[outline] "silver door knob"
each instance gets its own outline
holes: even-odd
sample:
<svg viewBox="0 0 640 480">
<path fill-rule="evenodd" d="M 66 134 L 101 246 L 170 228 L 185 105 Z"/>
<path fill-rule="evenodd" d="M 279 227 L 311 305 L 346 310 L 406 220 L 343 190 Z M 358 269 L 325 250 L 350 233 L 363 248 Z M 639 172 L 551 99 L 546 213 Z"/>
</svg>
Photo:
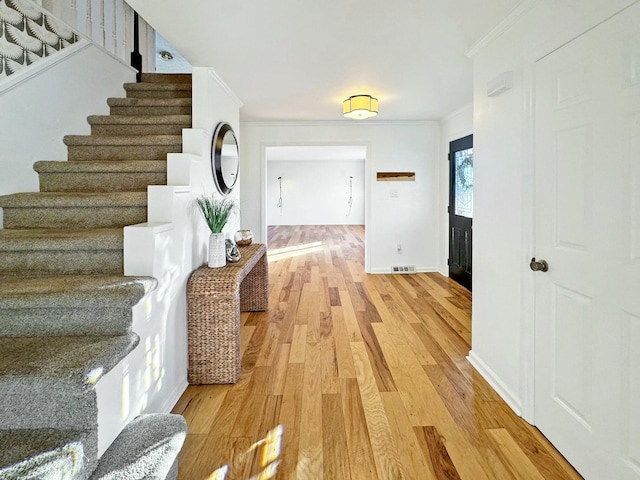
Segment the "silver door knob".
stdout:
<svg viewBox="0 0 640 480">
<path fill-rule="evenodd" d="M 544 260 L 536 261 L 535 257 L 533 257 L 530 263 L 530 267 L 532 271 L 538 271 L 547 272 L 549 267 L 547 262 Z"/>
</svg>

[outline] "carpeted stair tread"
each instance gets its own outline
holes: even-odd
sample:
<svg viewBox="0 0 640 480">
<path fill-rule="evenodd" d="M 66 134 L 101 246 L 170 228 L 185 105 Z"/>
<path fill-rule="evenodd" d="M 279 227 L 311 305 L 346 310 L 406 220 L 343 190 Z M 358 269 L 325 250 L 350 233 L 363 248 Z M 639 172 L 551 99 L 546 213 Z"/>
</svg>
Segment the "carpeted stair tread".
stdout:
<svg viewBox="0 0 640 480">
<path fill-rule="evenodd" d="M 89 125 L 145 125 L 180 125 L 191 126 L 192 122 L 192 115 L 166 115 L 162 116 L 156 115 L 142 115 L 138 116 L 126 115 L 94 115 L 87 117 Z"/>
<path fill-rule="evenodd" d="M 178 145 L 182 146 L 182 139 L 181 135 L 142 135 L 130 136 L 116 135 L 112 136 L 100 135 L 65 135 L 63 141 L 67 146 L 143 146 Z"/>
<path fill-rule="evenodd" d="M 52 228 L 57 229 L 69 228 L 73 229 L 82 228 L 116 228 L 145 222 L 147 217 L 147 193 L 144 191 L 99 193 L 93 192 L 40 192 L 22 193 L 0 196 L 0 207 L 4 207 L 4 227 L 10 229 Z"/>
<path fill-rule="evenodd" d="M 133 306 L 148 293 L 154 290 L 157 286 L 157 280 L 152 277 L 85 275 L 70 276 L 53 277 L 1 277 L 0 298 L 0 309 L 77 307 L 86 308 L 104 308 L 119 303 L 125 308 L 129 308 Z"/>
<path fill-rule="evenodd" d="M 123 335 L 131 332 L 132 320 L 132 308 L 147 294 L 157 288 L 157 279 L 150 277 L 134 277 L 99 275 L 70 275 L 45 278 L 41 276 L 35 277 L 0 277 L 0 336 L 65 336 L 88 335 Z"/>
<path fill-rule="evenodd" d="M 10 430 L 0 431 L 0 478 L 4 480 L 33 479 L 56 479 L 73 478 L 84 469 L 84 459 L 88 434 L 82 431 L 53 429 L 27 429 L 25 430 Z"/>
<path fill-rule="evenodd" d="M 107 101 L 108 106 L 113 107 L 192 107 L 192 98 L 172 98 L 168 99 L 158 98 L 109 98 Z"/>
<path fill-rule="evenodd" d="M 142 73 L 141 80 L 145 83 L 192 83 L 192 74 L 171 74 L 149 73 Z"/>
<path fill-rule="evenodd" d="M 100 192 L 147 191 L 148 185 L 166 185 L 167 179 L 167 160 L 82 160 L 78 161 L 37 161 L 32 168 L 39 174 L 40 186 L 40 192 Z"/>
<path fill-rule="evenodd" d="M 47 229 L 33 228 L 31 229 L 0 229 L 0 275 L 42 275 L 99 274 L 123 274 L 123 228 L 101 229 Z"/>
<path fill-rule="evenodd" d="M 192 98 L 192 87 L 190 83 L 165 83 L 144 82 L 140 83 L 133 83 L 123 84 L 128 98 Z"/>
<path fill-rule="evenodd" d="M 68 250 L 75 251 L 92 249 L 99 250 L 114 250 L 123 248 L 123 228 L 105 228 L 103 229 L 80 229 L 76 230 L 64 229 L 0 229 L 0 252 L 43 250 Z"/>
<path fill-rule="evenodd" d="M 4 385 L 15 384 L 25 378 L 31 384 L 41 379 L 48 383 L 54 383 L 58 380 L 63 380 L 68 385 L 91 387 L 105 374 L 138 345 L 139 338 L 135 333 L 124 335 L 114 336 L 0 337 L 0 349 L 3 353 L 0 357 L 0 392 Z"/>
<path fill-rule="evenodd" d="M 37 173 L 105 173 L 166 172 L 167 170 L 167 164 L 166 160 L 100 160 L 98 161 L 36 161 L 33 167 Z"/>
<path fill-rule="evenodd" d="M 192 89 L 191 84 L 186 82 L 169 83 L 147 82 L 142 82 L 138 83 L 125 83 L 124 86 L 125 91 L 136 90 L 148 90 L 165 91 L 170 90 L 191 91 Z"/>
<path fill-rule="evenodd" d="M 125 479 L 135 480 L 150 479 L 163 479 L 167 478 L 184 442 L 187 431 L 187 426 L 183 417 L 175 414 L 144 414 L 131 421 L 102 456 L 90 480 Z"/>
<path fill-rule="evenodd" d="M 136 207 L 146 206 L 147 202 L 147 192 L 141 192 L 76 193 L 43 192 L 24 192 L 0 196 L 0 207 L 9 208 L 42 207 L 42 208 L 65 207 L 77 207 L 81 208 L 100 207 L 123 207 L 127 206 Z"/>
</svg>

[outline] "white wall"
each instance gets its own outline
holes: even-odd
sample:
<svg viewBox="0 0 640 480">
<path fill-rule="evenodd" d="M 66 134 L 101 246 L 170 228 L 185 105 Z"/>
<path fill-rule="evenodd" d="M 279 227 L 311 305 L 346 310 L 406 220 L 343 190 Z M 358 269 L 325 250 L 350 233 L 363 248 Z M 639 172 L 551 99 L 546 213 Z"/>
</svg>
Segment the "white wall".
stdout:
<svg viewBox="0 0 640 480">
<path fill-rule="evenodd" d="M 473 107 L 471 104 L 450 114 L 440 121 L 441 137 L 439 164 L 440 177 L 439 178 L 439 207 L 440 227 L 439 250 L 441 253 L 439 260 L 439 272 L 448 277 L 448 267 L 447 262 L 449 251 L 449 218 L 447 209 L 449 204 L 449 163 L 448 159 L 449 147 L 450 142 L 467 136 L 473 133 Z"/>
<path fill-rule="evenodd" d="M 133 329 L 141 338 L 140 345 L 97 384 L 99 408 L 99 446 L 101 453 L 128 422 L 142 412 L 169 412 L 187 387 L 187 316 L 186 293 L 187 280 L 194 270 L 206 263 L 209 232 L 199 213 L 193 209 L 193 199 L 203 193 L 212 194 L 215 190 L 210 164 L 211 136 L 218 122 L 228 122 L 238 134 L 240 104 L 236 96 L 208 68 L 193 68 L 193 128 L 183 130 L 183 153 L 168 155 L 168 186 L 149 186 L 148 223 L 125 228 L 124 262 L 125 274 L 151 276 L 158 279 L 159 287 L 135 307 Z M 226 236 L 231 238 L 239 226 L 239 220 L 236 216 L 225 229 Z M 230 197 L 238 200 L 240 188 L 235 188 Z"/>
<path fill-rule="evenodd" d="M 526 2 L 519 17 L 508 19 L 474 51 L 474 165 L 473 320 L 471 361 L 515 410 L 529 420 L 533 420 L 533 278 L 527 263 L 535 254 L 533 212 L 533 76 L 535 61 L 608 17 L 631 2 L 627 0 L 588 0 L 581 2 Z M 514 88 L 496 97 L 487 97 L 487 82 L 506 71 L 514 72 Z"/>
<path fill-rule="evenodd" d="M 364 225 L 364 192 L 365 164 L 364 160 L 338 161 L 317 160 L 291 161 L 281 161 L 267 160 L 267 225 Z M 277 207 L 280 191 L 278 177 L 282 177 L 282 208 Z M 352 176 L 353 196 L 351 209 L 348 205 L 350 194 L 349 181 Z"/>
<path fill-rule="evenodd" d="M 0 133 L 2 140 L 0 144 L 0 195 L 18 192 L 39 191 L 38 177 L 31 166 L 38 160 L 67 160 L 67 150 L 62 141 L 64 134 L 90 134 L 90 128 L 85 117 L 95 114 L 108 114 L 107 97 L 124 97 L 123 83 L 135 81 L 135 70 L 109 55 L 98 47 L 83 42 L 17 73 L 0 83 Z"/>
<path fill-rule="evenodd" d="M 264 123 L 242 123 L 241 160 L 241 175 L 243 228 L 251 228 L 259 241 L 266 241 L 266 212 L 262 208 L 266 198 L 265 161 L 265 150 L 268 146 L 291 145 L 367 145 L 365 186 L 366 206 L 366 241 L 367 271 L 371 273 L 387 273 L 392 265 L 414 265 L 425 272 L 438 270 L 440 228 L 438 212 L 439 198 L 439 153 L 440 131 L 438 124 L 433 122 L 355 122 L 342 122 Z M 377 171 L 415 171 L 416 182 L 376 182 L 375 177 Z M 402 243 L 402 254 L 396 253 L 396 243 Z M 397 191 L 397 197 L 391 198 L 391 190 Z"/>
</svg>

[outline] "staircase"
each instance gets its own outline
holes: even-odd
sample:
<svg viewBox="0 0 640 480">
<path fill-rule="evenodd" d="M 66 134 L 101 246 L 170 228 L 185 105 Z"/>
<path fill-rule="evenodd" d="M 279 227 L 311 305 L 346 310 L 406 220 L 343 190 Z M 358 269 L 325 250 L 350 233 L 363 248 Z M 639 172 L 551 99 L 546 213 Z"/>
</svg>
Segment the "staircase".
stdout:
<svg viewBox="0 0 640 480">
<path fill-rule="evenodd" d="M 98 462 L 96 382 L 137 346 L 140 338 L 132 331 L 132 307 L 158 285 L 155 278 L 123 276 L 123 226 L 146 222 L 147 185 L 166 184 L 166 154 L 181 151 L 181 129 L 191 127 L 191 75 L 143 74 L 142 83 L 125 85 L 127 98 L 108 100 L 110 116 L 90 116 L 91 136 L 68 135 L 63 139 L 68 149 L 68 161 L 38 161 L 33 167 L 39 175 L 40 192 L 0 196 L 0 205 L 4 210 L 4 229 L 0 229 L 0 479 L 51 478 L 77 479 L 122 478 L 173 478 L 177 473 L 177 457 L 187 429 L 182 417 L 166 414 L 142 415 L 129 424 Z"/>
</svg>

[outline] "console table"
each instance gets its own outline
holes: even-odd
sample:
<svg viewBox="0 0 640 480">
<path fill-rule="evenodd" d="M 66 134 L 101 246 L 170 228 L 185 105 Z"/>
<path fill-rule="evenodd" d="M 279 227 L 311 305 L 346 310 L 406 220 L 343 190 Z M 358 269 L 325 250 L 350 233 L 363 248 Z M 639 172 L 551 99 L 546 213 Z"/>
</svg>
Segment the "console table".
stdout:
<svg viewBox="0 0 640 480">
<path fill-rule="evenodd" d="M 268 264 L 266 256 L 266 248 L 264 244 L 253 244 L 239 248 L 242 257 L 239 262 L 229 263 L 224 267 L 210 268 L 205 265 L 193 272 L 187 284 L 188 330 L 188 380 L 191 384 L 236 383 L 239 379 L 241 368 L 240 343 L 240 311 L 266 311 L 268 307 Z"/>
</svg>

